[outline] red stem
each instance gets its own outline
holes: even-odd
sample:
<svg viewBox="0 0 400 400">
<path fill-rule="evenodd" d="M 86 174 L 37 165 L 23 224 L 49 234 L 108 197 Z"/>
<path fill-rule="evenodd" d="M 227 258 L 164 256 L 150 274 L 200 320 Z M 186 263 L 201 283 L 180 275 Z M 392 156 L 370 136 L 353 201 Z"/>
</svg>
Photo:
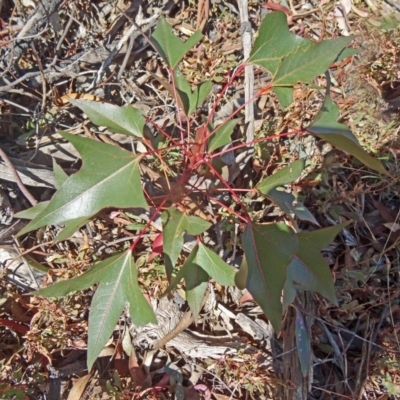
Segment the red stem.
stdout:
<svg viewBox="0 0 400 400">
<path fill-rule="evenodd" d="M 150 218 L 144 228 L 142 228 L 138 236 L 129 248 L 129 252 L 133 252 L 135 248 L 151 224 L 154 220 L 160 213 L 160 211 L 164 205 L 168 200 L 170 196 L 169 194 L 163 201 L 160 206 L 156 208 L 156 210 Z"/>
<path fill-rule="evenodd" d="M 162 128 L 156 123 L 148 118 L 149 117 L 145 117 L 146 121 L 148 122 L 155 127 L 155 129 L 164 135 L 164 137 L 168 138 L 174 145 L 174 146 L 179 148 L 182 150 L 186 157 L 190 157 L 191 155 L 190 154 L 184 146 L 184 143 L 180 143 L 178 142 L 173 138 Z M 154 150 L 154 152 L 159 152 L 165 150 L 171 149 L 173 147 L 169 146 L 161 149 Z M 144 155 L 149 155 L 154 154 L 151 152 L 147 152 L 149 153 L 144 153 Z"/>
<path fill-rule="evenodd" d="M 205 160 L 205 162 L 207 165 L 213 172 L 221 182 L 227 189 L 229 192 L 238 203 L 242 209 L 246 216 L 246 222 L 250 222 L 250 217 L 245 206 L 242 202 L 238 195 L 233 191 L 229 185 L 212 165 L 211 163 Z"/>
<path fill-rule="evenodd" d="M 228 117 L 222 124 L 217 127 L 205 138 L 205 143 L 212 135 L 216 134 L 215 133 L 219 128 L 230 120 L 244 108 L 245 108 L 245 106 L 259 97 L 262 92 L 260 89 L 255 95 L 251 97 L 248 101 L 243 104 Z M 273 84 L 268 84 L 267 86 L 262 89 L 264 90 L 272 85 Z M 250 144 L 252 143 L 248 143 L 246 144 Z"/>
<path fill-rule="evenodd" d="M 237 218 L 242 220 L 243 222 L 247 223 L 249 222 L 248 219 L 247 219 L 239 214 L 228 206 L 223 203 L 214 197 L 209 194 L 206 190 L 200 190 L 193 185 L 191 184 L 188 185 L 202 193 L 205 196 L 211 201 L 215 202 L 231 214 L 236 216 Z M 231 189 L 227 191 L 231 192 L 232 189 Z"/>
<path fill-rule="evenodd" d="M 177 116 L 179 124 L 181 139 L 181 144 L 183 145 L 184 143 L 183 128 L 181 115 L 180 114 L 178 96 L 177 91 L 175 83 L 174 74 L 174 70 L 172 69 L 170 69 L 171 79 L 172 85 L 174 92 L 174 97 L 175 103 L 177 106 Z M 186 110 L 182 110 L 183 112 Z M 186 160 L 183 161 L 186 162 Z M 189 125 L 189 120 L 188 123 Z"/>
<path fill-rule="evenodd" d="M 143 155 L 154 155 L 163 162 L 162 158 L 159 153 L 177 146 L 183 152 L 183 172 L 181 178 L 177 183 L 177 187 L 188 185 L 202 193 L 211 201 L 219 205 L 230 213 L 246 223 L 251 221 L 250 217 L 244 204 L 236 193 L 213 166 L 210 161 L 214 158 L 231 151 L 245 147 L 249 145 L 258 143 L 275 138 L 296 134 L 304 131 L 302 130 L 276 135 L 254 140 L 248 143 L 244 143 L 211 155 L 207 154 L 201 154 L 202 159 L 195 163 L 193 169 L 187 168 L 193 156 L 191 152 L 190 133 L 190 123 L 189 118 L 187 130 L 188 137 L 185 143 L 183 124 L 179 109 L 178 95 L 174 77 L 174 71 L 170 69 L 172 85 L 174 89 L 174 95 L 175 101 L 178 106 L 178 119 L 181 139 L 180 143 L 173 138 L 162 128 L 159 125 L 147 118 L 145 119 L 151 124 L 174 145 L 159 149 L 153 149 L 151 144 L 148 140 L 144 141 L 151 150 Z M 199 167 L 205 163 L 209 169 L 217 177 L 240 206 L 245 216 L 239 214 L 208 193 L 207 190 L 199 190 L 193 185 L 188 183 L 191 171 Z M 239 66 L 229 79 L 216 99 L 205 124 L 204 127 L 208 127 L 223 96 L 234 80 L 244 69 L 246 64 Z M 160 213 L 166 203 L 173 195 L 172 190 L 164 199 L 158 207 L 155 207 L 155 211 L 149 220 L 129 249 L 132 252 L 154 220 Z M 223 123 L 223 124 L 229 121 L 245 107 L 247 103 L 251 102 L 262 94 L 267 89 L 271 87 L 271 83 L 260 90 L 250 99 L 231 114 Z M 204 139 L 203 144 L 216 132 L 219 127 L 217 127 L 208 135 Z M 150 201 L 154 204 L 150 196 L 148 196 Z"/>
<path fill-rule="evenodd" d="M 297 131 L 287 132 L 280 134 L 270 136 L 259 139 L 257 139 L 247 143 L 241 143 L 241 144 L 221 151 L 208 156 L 211 160 L 212 159 L 220 156 L 231 151 L 233 151 L 247 146 L 253 144 L 260 143 L 266 141 L 270 139 L 285 137 L 291 135 L 302 133 L 306 133 L 305 132 L 304 130 L 295 130 Z M 198 167 L 198 163 L 193 167 Z"/>
<path fill-rule="evenodd" d="M 233 81 L 240 72 L 245 68 L 246 64 L 242 64 L 242 65 L 238 67 L 236 71 L 235 71 L 227 82 L 215 101 L 208 118 L 205 124 L 206 127 L 208 127 L 210 122 L 212 119 L 216 110 L 217 106 L 218 106 L 221 99 Z"/>
</svg>

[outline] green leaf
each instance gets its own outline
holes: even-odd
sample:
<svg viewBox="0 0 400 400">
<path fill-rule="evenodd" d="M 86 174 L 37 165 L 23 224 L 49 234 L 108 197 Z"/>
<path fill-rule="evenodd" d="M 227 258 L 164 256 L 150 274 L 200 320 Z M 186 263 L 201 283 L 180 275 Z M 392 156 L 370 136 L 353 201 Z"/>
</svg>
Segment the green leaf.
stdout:
<svg viewBox="0 0 400 400">
<path fill-rule="evenodd" d="M 209 276 L 222 286 L 233 286 L 235 283 L 235 278 L 236 270 L 223 261 L 218 255 L 199 242 L 194 248 L 187 261 L 171 283 L 167 290 L 169 293 L 179 283 L 181 279 L 186 277 L 191 274 L 190 266 L 194 264 L 201 267 Z M 186 263 L 190 260 L 189 264 Z"/>
<path fill-rule="evenodd" d="M 298 251 L 298 241 L 296 235 L 292 229 L 286 225 L 282 224 L 275 224 L 263 225 L 252 223 L 247 226 L 243 235 L 242 242 L 248 266 L 248 272 L 246 286 L 253 297 L 260 305 L 263 310 L 270 321 L 276 332 L 280 331 L 282 312 L 281 295 L 286 279 L 286 270 L 292 259 Z"/>
<path fill-rule="evenodd" d="M 338 224 L 333 226 L 320 229 L 313 231 L 301 232 L 297 234 L 309 244 L 310 248 L 313 246 L 321 250 L 331 244 L 334 239 L 344 227 L 348 226 L 351 222 L 343 222 L 345 223 Z"/>
<path fill-rule="evenodd" d="M 296 201 L 295 197 L 290 193 L 284 191 L 280 191 L 276 189 L 273 189 L 269 191 L 268 195 L 264 195 L 278 206 L 282 211 L 289 215 L 292 213 L 300 219 L 303 220 L 308 221 L 314 224 L 319 225 L 315 218 L 307 208 L 300 202 Z"/>
<path fill-rule="evenodd" d="M 293 91 L 292 87 L 287 87 L 281 86 L 283 87 L 275 86 L 277 87 L 273 87 L 273 89 L 278 98 L 279 101 L 283 108 L 288 107 L 293 101 Z"/>
<path fill-rule="evenodd" d="M 209 275 L 215 281 L 222 286 L 233 286 L 235 283 L 235 278 L 236 270 L 232 267 L 223 261 L 218 255 L 208 248 L 201 243 L 198 244 L 198 250 L 194 262 L 203 268 Z"/>
<path fill-rule="evenodd" d="M 165 292 L 170 293 L 182 279 L 185 279 L 186 285 L 187 299 L 193 314 L 196 319 L 200 311 L 202 299 L 207 286 L 207 282 L 210 276 L 218 283 L 223 286 L 233 286 L 235 282 L 235 270 L 227 264 L 216 254 L 201 243 L 198 243 L 189 256 L 184 265 L 175 277 Z"/>
<path fill-rule="evenodd" d="M 295 332 L 297 353 L 299 358 L 301 370 L 304 378 L 309 372 L 310 363 L 311 357 L 311 349 L 309 337 L 307 329 L 305 325 L 304 317 L 298 309 L 296 309 L 295 328 Z"/>
<path fill-rule="evenodd" d="M 68 239 L 71 236 L 82 226 L 86 224 L 90 219 L 90 218 L 83 217 L 83 218 L 74 219 L 69 221 L 65 222 L 64 227 L 56 236 L 53 241 L 54 243 Z M 45 201 L 38 204 L 28 209 L 15 214 L 15 217 L 25 219 L 31 219 L 31 220 L 35 218 L 49 205 L 50 201 Z"/>
<path fill-rule="evenodd" d="M 131 253 L 129 251 L 111 257 L 99 263 L 89 271 L 78 277 L 65 281 L 59 282 L 47 288 L 38 291 L 34 294 L 43 296 L 54 297 L 64 296 L 72 291 L 83 290 L 99 283 L 91 305 L 89 317 L 88 346 L 87 364 L 89 370 L 112 334 L 123 308 L 128 304 L 130 317 L 135 325 L 144 325 L 148 323 L 157 323 L 153 310 L 141 292 L 137 279 L 137 273 Z"/>
<path fill-rule="evenodd" d="M 290 33 L 287 23 L 287 19 L 285 13 L 278 11 L 267 14 L 262 22 L 256 39 L 248 61 L 249 63 L 258 65 L 269 71 L 273 76 L 272 84 L 274 89 L 278 87 L 287 87 L 283 90 L 281 89 L 275 90 L 283 107 L 288 106 L 292 100 L 292 86 L 299 82 L 310 83 L 316 76 L 324 73 L 348 44 L 353 40 L 352 36 L 318 42 L 313 42 Z"/>
<path fill-rule="evenodd" d="M 301 45 L 288 56 L 283 59 L 277 72 L 274 77 L 274 86 L 281 86 L 294 85 L 298 82 L 303 82 L 310 83 L 316 76 L 321 75 L 328 69 L 330 65 L 342 51 L 354 38 L 353 36 L 339 38 L 332 40 L 324 40 L 318 43 L 310 42 L 305 45 Z M 300 37 L 295 36 L 297 40 Z"/>
<path fill-rule="evenodd" d="M 110 261 L 113 257 L 112 257 L 98 263 L 93 267 L 83 274 L 77 277 L 64 281 L 60 281 L 48 287 L 39 290 L 33 293 L 33 294 L 46 297 L 60 297 L 65 296 L 70 293 L 75 291 L 84 290 L 94 285 L 100 281 L 102 275 L 107 268 Z M 122 253 L 115 256 L 114 257 L 121 257 Z"/>
<path fill-rule="evenodd" d="M 243 255 L 242 261 L 238 271 L 237 272 L 235 276 L 235 285 L 236 285 L 238 289 L 243 290 L 246 288 L 248 272 L 248 267 L 247 260 L 245 255 Z"/>
<path fill-rule="evenodd" d="M 55 188 L 58 189 L 61 187 L 64 182 L 68 179 L 68 175 L 65 172 L 56 162 L 54 158 L 53 159 L 53 168 L 55 179 Z"/>
<path fill-rule="evenodd" d="M 19 236 L 28 232 L 46 225 L 62 224 L 80 218 L 89 218 L 104 208 L 111 207 L 120 208 L 141 207 L 148 208 L 141 187 L 139 167 L 140 156 L 132 155 L 127 151 L 117 147 L 90 139 L 76 136 L 63 132 L 61 134 L 72 143 L 82 156 L 83 166 L 79 172 L 70 176 L 52 198 L 49 205 L 41 212 L 23 229 L 19 232 Z"/>
<path fill-rule="evenodd" d="M 211 152 L 229 143 L 230 143 L 230 137 L 235 127 L 239 123 L 240 119 L 232 119 L 218 126 L 217 130 L 209 140 L 208 147 L 208 151 Z"/>
<path fill-rule="evenodd" d="M 177 93 L 181 101 L 180 105 L 184 111 L 186 115 L 190 114 L 189 110 L 191 109 L 191 104 L 193 103 L 192 96 L 193 94 L 189 82 L 185 78 L 179 68 L 174 68 L 174 80 Z M 173 86 L 172 89 L 173 91 Z"/>
<path fill-rule="evenodd" d="M 287 270 L 287 276 L 286 281 L 284 285 L 282 301 L 282 306 L 283 312 L 286 312 L 287 308 L 293 303 L 296 297 L 297 292 L 293 282 L 293 273 L 294 271 L 295 273 L 296 263 L 298 263 L 297 259 L 294 259 L 289 266 Z M 304 267 L 303 270 L 307 270 Z"/>
<path fill-rule="evenodd" d="M 207 273 L 200 267 L 196 264 L 191 265 L 189 263 L 187 268 L 192 272 L 190 274 L 186 274 L 185 278 L 186 288 L 186 298 L 195 320 L 196 323 L 201 310 L 201 304 L 203 300 L 207 287 L 209 277 Z"/>
<path fill-rule="evenodd" d="M 343 60 L 348 57 L 359 54 L 360 52 L 360 50 L 359 49 L 349 48 L 344 48 L 339 54 L 337 58 L 333 61 L 337 62 Z"/>
<path fill-rule="evenodd" d="M 38 215 L 49 205 L 50 201 L 45 201 L 43 202 L 37 203 L 36 205 L 31 207 L 28 209 L 19 212 L 15 214 L 14 215 L 15 218 L 30 219 L 30 220 L 34 219 Z"/>
<path fill-rule="evenodd" d="M 201 309 L 201 303 L 207 287 L 209 276 L 196 262 L 196 257 L 199 249 L 199 245 L 196 245 L 187 259 L 183 266 L 173 280 L 166 290 L 164 294 L 170 293 L 179 283 L 183 278 L 185 279 L 186 289 L 186 297 L 190 308 L 196 321 Z"/>
<path fill-rule="evenodd" d="M 186 42 L 182 42 L 179 38 L 174 35 L 172 31 L 172 27 L 166 22 L 165 18 L 162 17 L 156 29 L 153 33 L 150 39 L 153 45 L 164 60 L 171 69 L 175 68 L 189 50 L 201 40 L 203 36 L 200 31 L 196 31 Z"/>
<path fill-rule="evenodd" d="M 283 168 L 274 174 L 264 179 L 256 186 L 259 191 L 264 194 L 269 194 L 269 192 L 277 187 L 285 185 L 293 182 L 300 177 L 301 173 L 303 172 L 305 163 L 304 160 L 298 160 Z"/>
<path fill-rule="evenodd" d="M 186 221 L 187 226 L 185 230 L 188 234 L 197 236 L 204 232 L 211 227 L 211 223 L 199 217 L 195 216 L 189 216 L 185 214 L 184 213 L 184 218 L 187 222 Z"/>
<path fill-rule="evenodd" d="M 186 215 L 174 207 L 171 207 L 162 214 L 163 226 L 163 244 L 165 260 L 165 266 L 168 278 L 171 279 L 172 272 L 176 262 L 183 247 L 183 232 L 186 232 L 191 235 L 199 235 L 210 227 L 210 223 L 198 217 Z"/>
<path fill-rule="evenodd" d="M 359 144 L 357 139 L 346 125 L 337 122 L 339 115 L 339 107 L 331 100 L 330 96 L 326 96 L 324 103 L 311 125 L 306 130 L 330 143 L 334 146 L 352 155 L 368 167 L 381 173 L 390 176 L 381 163 L 376 159 L 363 150 Z"/>
<path fill-rule="evenodd" d="M 335 304 L 337 304 L 332 275 L 330 269 L 325 260 L 320 253 L 334 238 L 348 223 L 344 223 L 338 225 L 309 232 L 301 232 L 297 234 L 299 245 L 299 250 L 287 269 L 287 280 L 285 284 L 283 305 L 285 310 L 289 304 L 294 300 L 295 290 L 307 290 L 319 293 Z"/>
<path fill-rule="evenodd" d="M 29 256 L 24 256 L 24 259 L 25 261 L 29 266 L 30 267 L 34 269 L 42 272 L 46 274 L 48 273 L 51 268 L 49 267 L 47 267 L 29 258 Z"/>
<path fill-rule="evenodd" d="M 183 109 L 187 116 L 188 115 L 192 114 L 204 101 L 211 91 L 212 87 L 211 81 L 205 81 L 196 86 L 193 91 L 192 91 L 189 83 L 179 69 L 175 67 L 174 73 L 174 77 L 177 93 L 180 99 L 180 105 Z"/>
<path fill-rule="evenodd" d="M 203 104 L 203 103 L 212 90 L 212 84 L 211 80 L 207 80 L 198 84 L 195 88 L 193 95 L 194 100 L 193 100 L 191 109 L 189 110 L 189 114 L 190 114 Z"/>
<path fill-rule="evenodd" d="M 263 180 L 257 185 L 257 189 L 280 208 L 284 212 L 288 214 L 294 213 L 299 218 L 313 223 L 319 225 L 308 209 L 300 202 L 296 202 L 295 198 L 292 194 L 282 191 L 277 190 L 278 187 L 294 182 L 295 180 L 299 178 L 304 169 L 304 160 L 298 160 Z"/>
<path fill-rule="evenodd" d="M 397 19 L 395 15 L 384 15 L 381 20 L 381 24 L 380 29 L 389 31 L 393 29 L 395 29 L 400 26 L 400 22 L 398 18 Z"/>
<path fill-rule="evenodd" d="M 111 132 L 122 134 L 139 137 L 139 138 L 143 137 L 143 131 L 145 120 L 141 112 L 129 104 L 123 108 L 112 104 L 86 100 L 69 99 L 67 100 L 82 110 L 94 124 L 101 126 L 106 126 Z"/>
<path fill-rule="evenodd" d="M 73 235 L 79 228 L 85 225 L 89 222 L 90 218 L 84 217 L 82 218 L 75 219 L 65 222 L 64 227 L 56 236 L 53 241 L 54 243 L 59 241 L 63 241 L 67 239 Z"/>
</svg>

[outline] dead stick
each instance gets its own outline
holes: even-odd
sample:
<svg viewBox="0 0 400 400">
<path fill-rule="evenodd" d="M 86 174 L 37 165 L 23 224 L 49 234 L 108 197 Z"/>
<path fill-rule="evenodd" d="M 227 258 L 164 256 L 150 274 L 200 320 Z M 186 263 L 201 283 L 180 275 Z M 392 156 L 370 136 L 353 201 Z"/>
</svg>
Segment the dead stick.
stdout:
<svg viewBox="0 0 400 400">
<path fill-rule="evenodd" d="M 33 206 L 37 204 L 36 200 L 23 183 L 18 173 L 8 157 L 1 147 L 0 148 L 0 156 L 11 171 L 19 188 L 31 204 Z"/>
<path fill-rule="evenodd" d="M 154 350 L 162 347 L 181 333 L 189 327 L 194 321 L 194 316 L 190 310 L 184 314 L 182 318 L 173 330 L 171 331 L 162 338 L 154 343 L 151 349 Z M 204 295 L 201 305 L 201 309 L 203 307 L 207 300 L 210 291 L 209 287 Z"/>
</svg>

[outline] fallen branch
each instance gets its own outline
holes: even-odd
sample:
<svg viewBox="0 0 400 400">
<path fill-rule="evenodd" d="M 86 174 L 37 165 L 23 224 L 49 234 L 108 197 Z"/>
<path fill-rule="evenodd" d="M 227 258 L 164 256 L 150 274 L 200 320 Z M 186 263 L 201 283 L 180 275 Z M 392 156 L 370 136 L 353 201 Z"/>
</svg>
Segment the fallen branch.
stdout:
<svg viewBox="0 0 400 400">
<path fill-rule="evenodd" d="M 54 174 L 51 168 L 33 163 L 23 161 L 13 158 L 9 157 L 10 161 L 24 185 L 28 186 L 54 188 Z M 1 179 L 12 182 L 16 182 L 15 175 L 9 165 L 4 161 L 0 161 L 0 175 Z"/>
<path fill-rule="evenodd" d="M 12 173 L 14 180 L 17 184 L 19 188 L 31 204 L 33 206 L 37 204 L 37 201 L 25 186 L 22 181 L 19 175 L 14 166 L 6 154 L 0 146 L 0 155 L 9 169 Z"/>
</svg>

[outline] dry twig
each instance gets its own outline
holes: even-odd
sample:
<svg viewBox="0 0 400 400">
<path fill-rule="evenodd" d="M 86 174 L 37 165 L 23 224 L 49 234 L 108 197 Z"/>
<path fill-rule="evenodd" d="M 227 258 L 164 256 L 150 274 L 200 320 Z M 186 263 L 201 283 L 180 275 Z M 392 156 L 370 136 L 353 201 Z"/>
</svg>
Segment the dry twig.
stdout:
<svg viewBox="0 0 400 400">
<path fill-rule="evenodd" d="M 37 204 L 37 201 L 25 186 L 22 181 L 18 173 L 10 160 L 7 155 L 1 147 L 0 148 L 0 156 L 4 161 L 8 167 L 11 171 L 18 186 L 21 191 L 25 196 L 31 204 L 33 206 Z"/>
</svg>

